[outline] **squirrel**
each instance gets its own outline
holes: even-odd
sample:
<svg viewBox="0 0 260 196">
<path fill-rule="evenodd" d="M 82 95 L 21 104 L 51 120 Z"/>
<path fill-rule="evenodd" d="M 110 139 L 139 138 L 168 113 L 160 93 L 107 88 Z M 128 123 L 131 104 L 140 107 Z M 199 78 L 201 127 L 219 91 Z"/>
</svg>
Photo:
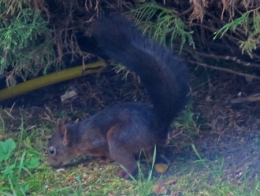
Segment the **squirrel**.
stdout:
<svg viewBox="0 0 260 196">
<path fill-rule="evenodd" d="M 134 23 L 123 16 L 118 14 L 114 14 L 97 20 L 95 26 L 93 34 L 103 52 L 112 60 L 125 66 L 137 74 L 140 78 L 145 87 L 152 102 L 153 107 L 143 103 L 129 102 L 119 104 L 109 107 L 86 119 L 77 123 L 73 123 L 59 122 L 56 130 L 50 138 L 48 146 L 48 161 L 51 166 L 63 166 L 70 163 L 76 157 L 82 154 L 86 154 L 117 162 L 125 168 L 117 174 L 119 177 L 128 178 L 137 171 L 137 162 L 134 156 L 144 150 L 147 154 L 148 158 L 152 158 L 155 145 L 161 145 L 165 142 L 171 122 L 185 106 L 189 89 L 189 82 L 188 71 L 185 62 L 169 48 L 161 45 L 150 39 L 147 35 L 143 35 L 141 31 L 134 25 Z"/>
</svg>

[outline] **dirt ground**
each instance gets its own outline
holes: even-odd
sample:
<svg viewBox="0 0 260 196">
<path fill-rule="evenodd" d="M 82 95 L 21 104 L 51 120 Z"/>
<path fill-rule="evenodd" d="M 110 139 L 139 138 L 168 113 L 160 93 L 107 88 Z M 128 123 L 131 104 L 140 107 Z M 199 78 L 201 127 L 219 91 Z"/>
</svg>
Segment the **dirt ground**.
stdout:
<svg viewBox="0 0 260 196">
<path fill-rule="evenodd" d="M 212 161 L 223 161 L 223 170 L 226 178 L 237 180 L 245 175 L 252 179 L 257 175 L 260 175 L 260 134 L 259 120 L 260 114 L 260 103 L 243 101 L 235 104 L 231 103 L 234 99 L 246 97 L 257 94 L 260 90 L 259 81 L 253 81 L 249 84 L 244 78 L 221 72 L 208 73 L 204 71 L 203 76 L 192 76 L 191 94 L 193 119 L 195 123 L 194 127 L 190 127 L 191 133 L 187 132 L 184 127 L 180 129 L 173 128 L 168 141 L 168 159 L 174 164 L 175 161 L 181 159 L 187 162 L 198 159 L 197 155 L 192 148 L 188 144 L 193 143 L 197 151 L 203 160 Z M 108 70 L 97 77 L 93 75 L 58 84 L 38 90 L 23 96 L 17 97 L 2 103 L 3 108 L 8 117 L 5 121 L 5 127 L 9 130 L 16 132 L 21 123 L 21 113 L 17 112 L 21 107 L 25 124 L 32 127 L 47 122 L 55 127 L 55 123 L 58 119 L 65 118 L 72 120 L 81 120 L 108 106 L 118 103 L 128 101 L 139 101 L 149 103 L 149 99 L 144 89 L 133 74 L 129 74 L 126 81 L 122 79 L 122 74 L 114 75 L 114 71 Z M 69 88 L 75 89 L 78 93 L 77 97 L 65 103 L 61 103 L 60 97 Z"/>
</svg>

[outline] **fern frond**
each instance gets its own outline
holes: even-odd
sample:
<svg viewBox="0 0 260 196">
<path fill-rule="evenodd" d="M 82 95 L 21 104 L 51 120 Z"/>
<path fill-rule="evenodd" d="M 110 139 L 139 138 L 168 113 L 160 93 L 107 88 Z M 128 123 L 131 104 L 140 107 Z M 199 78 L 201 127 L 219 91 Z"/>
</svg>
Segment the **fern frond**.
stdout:
<svg viewBox="0 0 260 196">
<path fill-rule="evenodd" d="M 217 37 L 223 37 L 226 32 L 230 30 L 233 31 L 234 31 L 239 27 L 237 26 L 245 25 L 243 26 L 248 26 L 249 13 L 247 12 L 245 13 L 240 17 L 231 22 L 230 22 L 225 25 L 220 29 L 214 33 L 215 37 L 214 35 L 213 39 L 217 39 Z M 247 34 L 247 31 L 245 31 L 245 34 Z M 245 30 L 249 28 L 244 28 Z"/>
<path fill-rule="evenodd" d="M 175 10 L 166 8 L 161 6 L 154 2 L 146 3 L 142 4 L 138 7 L 130 12 L 130 13 L 134 14 L 136 18 L 136 22 L 141 28 L 145 30 L 149 29 L 149 34 L 152 38 L 165 45 L 170 42 L 171 47 L 175 40 L 180 37 L 181 39 L 180 48 L 180 52 L 184 46 L 188 41 L 188 44 L 195 48 L 195 44 L 191 35 L 193 33 L 187 30 L 188 28 L 180 18 L 175 14 Z"/>
</svg>

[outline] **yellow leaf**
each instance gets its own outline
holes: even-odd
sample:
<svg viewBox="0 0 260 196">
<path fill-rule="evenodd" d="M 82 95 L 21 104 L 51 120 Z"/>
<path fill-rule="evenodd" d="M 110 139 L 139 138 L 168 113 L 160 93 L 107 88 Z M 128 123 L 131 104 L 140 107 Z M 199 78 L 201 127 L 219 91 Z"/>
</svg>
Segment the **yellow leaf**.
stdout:
<svg viewBox="0 0 260 196">
<path fill-rule="evenodd" d="M 159 164 L 155 164 L 155 171 L 159 173 L 163 173 L 167 170 L 169 166 L 167 164 L 161 163 L 157 163 Z"/>
</svg>

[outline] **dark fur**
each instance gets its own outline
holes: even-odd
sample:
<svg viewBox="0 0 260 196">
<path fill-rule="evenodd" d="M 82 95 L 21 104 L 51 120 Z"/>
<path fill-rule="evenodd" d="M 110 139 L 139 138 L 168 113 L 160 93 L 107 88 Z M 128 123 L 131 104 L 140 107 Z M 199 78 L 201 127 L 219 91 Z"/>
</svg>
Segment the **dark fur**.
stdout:
<svg viewBox="0 0 260 196">
<path fill-rule="evenodd" d="M 189 90 L 188 85 L 188 72 L 185 64 L 180 58 L 173 54 L 171 49 L 163 47 L 152 41 L 141 33 L 131 22 L 118 15 L 115 15 L 99 20 L 96 25 L 94 34 L 103 51 L 107 55 L 113 60 L 124 65 L 138 74 L 147 89 L 153 104 L 153 108 L 140 103 L 125 103 L 116 105 L 106 109 L 87 119 L 77 124 L 69 124 L 59 123 L 57 132 L 52 137 L 49 144 L 50 148 L 54 149 L 55 153 L 49 153 L 49 162 L 53 165 L 65 165 L 71 157 L 81 154 L 90 154 L 95 156 L 106 157 L 118 162 L 124 166 L 130 174 L 134 172 L 136 168 L 135 154 L 140 152 L 143 148 L 151 157 L 154 145 L 160 143 L 165 140 L 167 135 L 170 124 L 174 118 L 184 106 L 186 102 L 186 96 Z M 127 173 L 121 172 L 120 177 L 126 177 Z"/>
</svg>

